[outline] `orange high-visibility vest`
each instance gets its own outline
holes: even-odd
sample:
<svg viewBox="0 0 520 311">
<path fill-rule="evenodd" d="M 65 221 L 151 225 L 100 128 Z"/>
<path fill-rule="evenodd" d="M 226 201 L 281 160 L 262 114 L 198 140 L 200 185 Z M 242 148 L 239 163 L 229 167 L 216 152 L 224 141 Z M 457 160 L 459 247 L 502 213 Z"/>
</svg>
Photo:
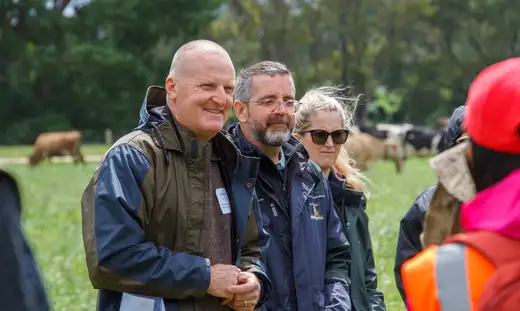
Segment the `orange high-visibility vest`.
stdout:
<svg viewBox="0 0 520 311">
<path fill-rule="evenodd" d="M 494 273 L 496 268 L 488 259 L 472 248 L 466 245 L 453 243 L 439 246 L 433 245 L 427 248 L 406 262 L 401 269 L 404 287 L 407 299 L 408 311 L 476 311 L 477 307 L 486 282 Z"/>
</svg>

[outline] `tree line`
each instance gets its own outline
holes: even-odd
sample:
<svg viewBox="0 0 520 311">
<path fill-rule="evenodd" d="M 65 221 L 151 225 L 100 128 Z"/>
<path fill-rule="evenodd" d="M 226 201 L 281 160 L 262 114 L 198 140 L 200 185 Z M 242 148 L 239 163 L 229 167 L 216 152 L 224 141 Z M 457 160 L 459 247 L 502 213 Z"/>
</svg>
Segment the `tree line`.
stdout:
<svg viewBox="0 0 520 311">
<path fill-rule="evenodd" d="M 455 107 L 464 103 L 468 86 L 476 74 L 485 67 L 504 58 L 520 55 L 520 37 L 520 2 L 505 0 L 284 0 L 175 0 L 102 0 L 80 1 L 4 0 L 1 7 L 0 32 L 0 91 L 1 97 L 0 122 L 4 134 L 0 139 L 1 144 L 32 143 L 40 132 L 52 130 L 77 129 L 84 133 L 86 140 L 102 140 L 104 129 L 109 128 L 122 135 L 137 125 L 138 113 L 147 85 L 163 84 L 174 52 L 183 43 L 194 38 L 209 38 L 223 45 L 230 53 L 237 70 L 254 62 L 268 59 L 285 63 L 293 73 L 299 98 L 307 88 L 324 84 L 351 86 L 351 95 L 364 94 L 356 112 L 357 122 L 370 120 L 429 124 L 439 117 L 449 115 Z"/>
</svg>

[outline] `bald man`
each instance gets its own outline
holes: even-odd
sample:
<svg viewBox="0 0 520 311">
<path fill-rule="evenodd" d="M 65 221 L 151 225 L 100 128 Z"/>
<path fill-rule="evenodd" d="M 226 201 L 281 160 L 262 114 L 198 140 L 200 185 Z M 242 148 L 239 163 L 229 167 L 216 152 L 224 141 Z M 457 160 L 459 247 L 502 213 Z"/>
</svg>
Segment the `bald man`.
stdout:
<svg viewBox="0 0 520 311">
<path fill-rule="evenodd" d="M 176 52 L 164 87 L 154 86 L 149 87 L 142 105 L 138 127 L 120 139 L 109 149 L 86 188 L 82 197 L 83 236 L 90 281 L 98 291 L 98 311 L 141 311 L 228 310 L 247 311 L 260 307 L 268 297 L 271 285 L 260 259 L 267 242 L 267 235 L 263 231 L 254 190 L 258 166 L 256 160 L 242 156 L 227 136 L 221 131 L 229 115 L 233 100 L 235 70 L 228 54 L 222 47 L 212 41 L 198 40 L 187 43 Z"/>
</svg>

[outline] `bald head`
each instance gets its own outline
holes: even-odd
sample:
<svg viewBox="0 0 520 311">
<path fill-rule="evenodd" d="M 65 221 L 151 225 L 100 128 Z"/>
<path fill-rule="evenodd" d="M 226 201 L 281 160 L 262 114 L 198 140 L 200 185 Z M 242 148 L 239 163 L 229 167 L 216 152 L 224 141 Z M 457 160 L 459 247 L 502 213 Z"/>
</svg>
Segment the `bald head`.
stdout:
<svg viewBox="0 0 520 311">
<path fill-rule="evenodd" d="M 234 67 L 229 55 L 221 46 L 213 42 L 205 40 L 196 40 L 183 45 L 175 54 L 172 61 L 170 72 L 165 82 L 166 100 L 168 107 L 180 125 L 191 130 L 195 135 L 197 139 L 208 141 L 222 129 L 230 113 L 233 100 L 235 73 Z"/>
<path fill-rule="evenodd" d="M 206 40 L 195 40 L 187 43 L 181 46 L 176 52 L 172 60 L 171 67 L 170 66 L 169 76 L 175 77 L 179 77 L 184 73 L 186 65 L 197 59 L 197 58 L 204 57 L 204 55 L 217 55 L 221 56 L 225 58 L 231 63 L 232 63 L 230 56 L 224 48 L 218 44 L 212 41 Z"/>
</svg>

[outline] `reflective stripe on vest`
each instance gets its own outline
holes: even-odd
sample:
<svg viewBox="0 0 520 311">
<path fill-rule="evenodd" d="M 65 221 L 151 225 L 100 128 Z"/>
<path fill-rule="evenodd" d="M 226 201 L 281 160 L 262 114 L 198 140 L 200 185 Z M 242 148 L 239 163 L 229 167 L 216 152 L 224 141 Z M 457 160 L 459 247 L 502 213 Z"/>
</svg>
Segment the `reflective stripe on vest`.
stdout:
<svg viewBox="0 0 520 311">
<path fill-rule="evenodd" d="M 435 268 L 435 275 L 437 287 L 437 297 L 442 311 L 471 311 L 470 296 L 466 270 L 466 246 L 459 244 L 448 244 L 437 249 Z"/>
<path fill-rule="evenodd" d="M 402 268 L 403 283 L 405 290 L 408 304 L 407 309 L 413 311 L 471 311 L 476 310 L 483 290 L 487 282 L 496 269 L 484 256 L 480 255 L 478 251 L 460 244 L 448 244 L 440 246 L 432 245 L 406 262 Z"/>
</svg>

